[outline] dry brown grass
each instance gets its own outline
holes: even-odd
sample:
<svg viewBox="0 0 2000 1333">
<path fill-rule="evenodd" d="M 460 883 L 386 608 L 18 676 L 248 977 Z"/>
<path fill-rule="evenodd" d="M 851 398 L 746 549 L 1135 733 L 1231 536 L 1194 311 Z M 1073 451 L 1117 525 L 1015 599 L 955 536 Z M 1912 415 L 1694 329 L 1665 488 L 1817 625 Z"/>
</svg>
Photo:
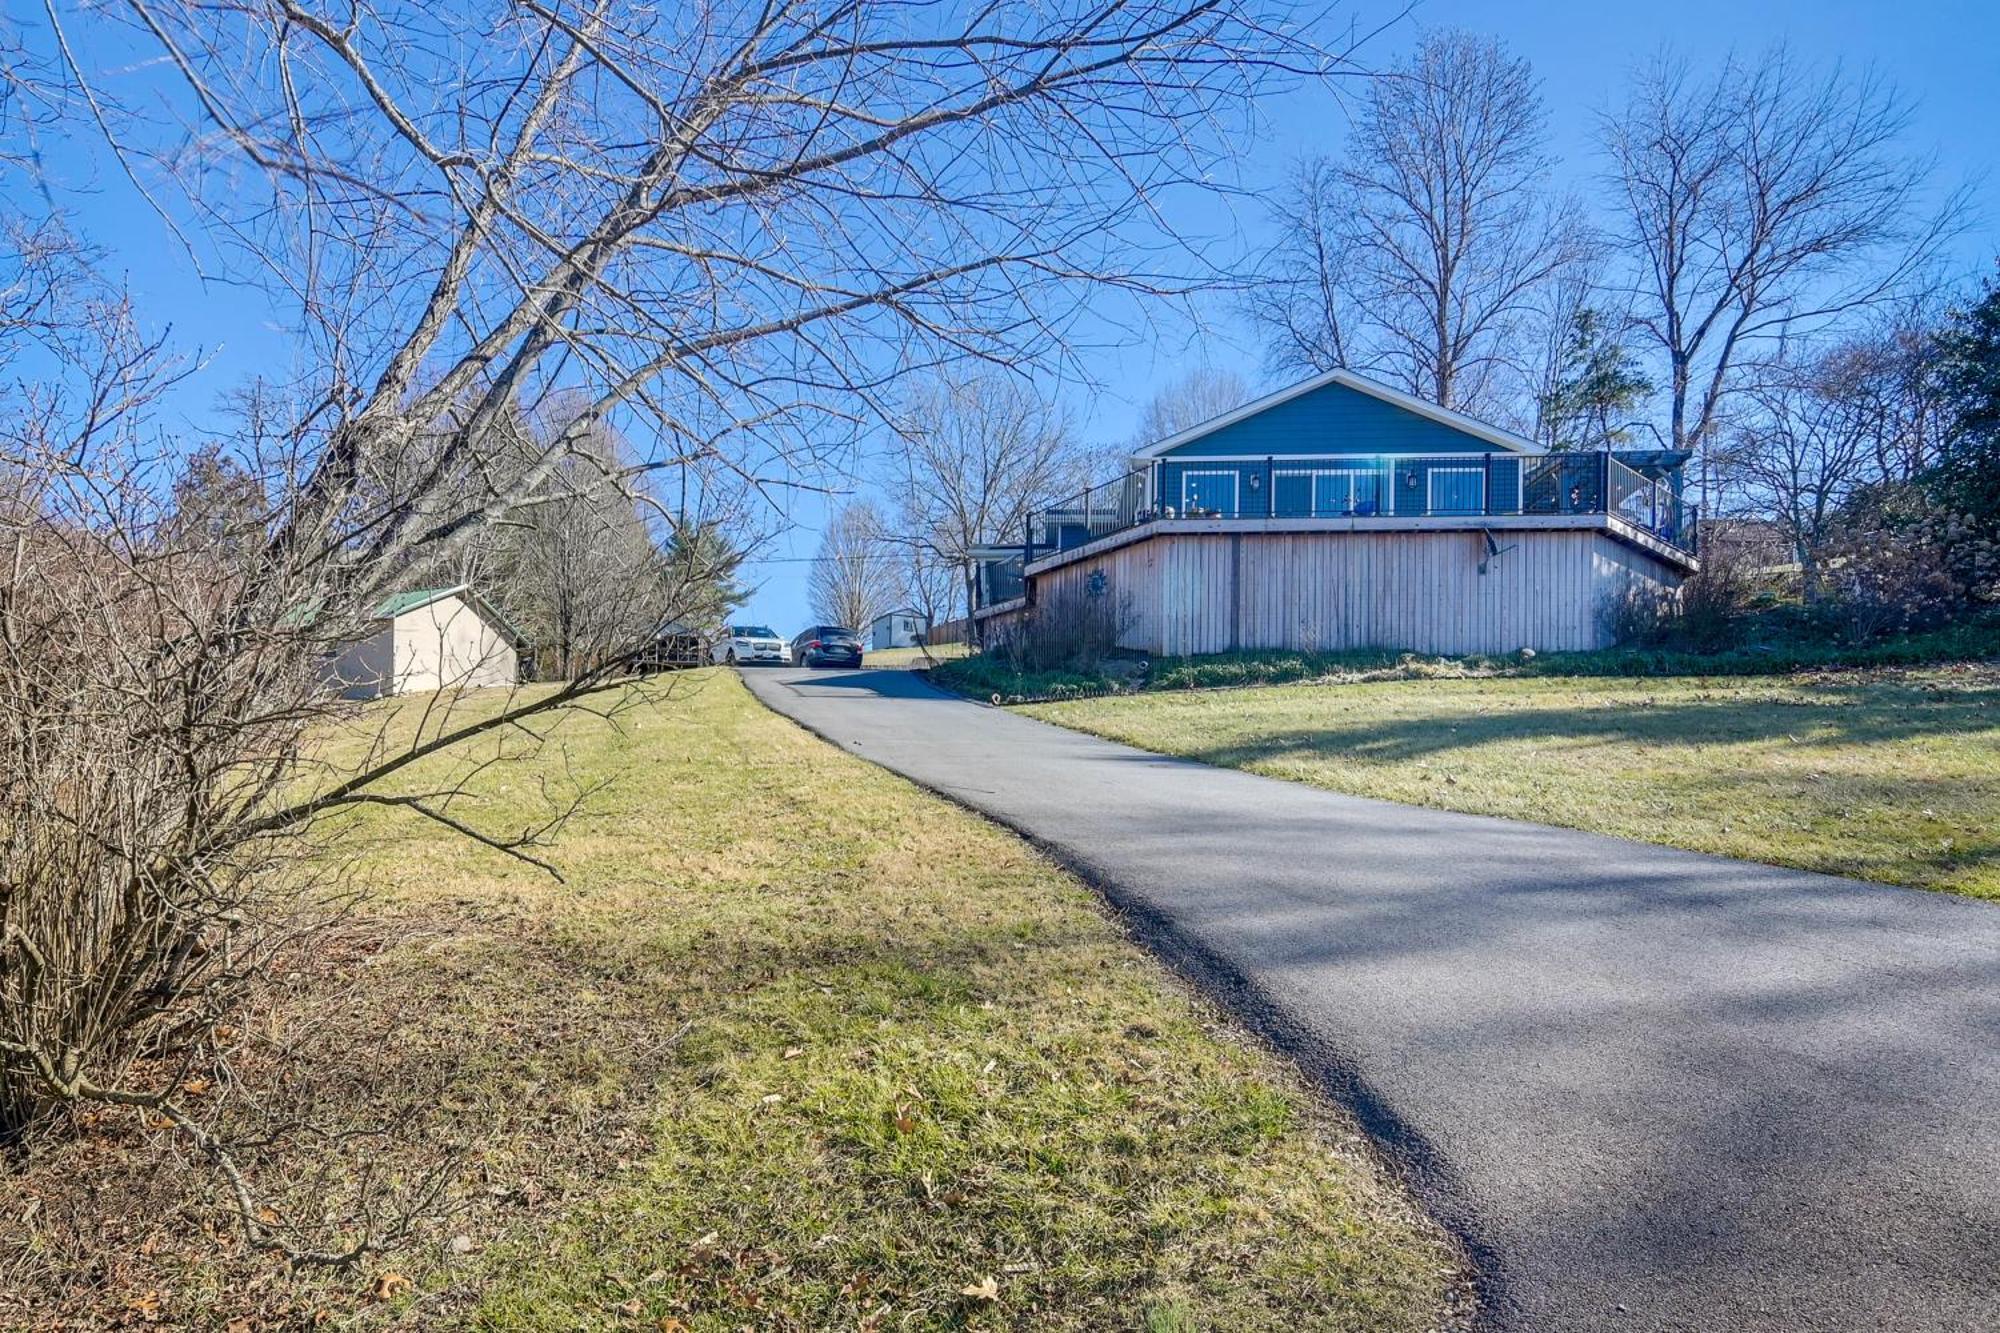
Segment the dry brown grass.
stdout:
<svg viewBox="0 0 2000 1333">
<path fill-rule="evenodd" d="M 633 710 L 622 730 L 575 718 L 564 755 L 480 776 L 479 818 L 527 818 L 546 774 L 618 779 L 595 797 L 556 851 L 566 883 L 386 814 L 358 825 L 353 867 L 377 897 L 244 1018 L 239 1059 L 239 1130 L 263 1118 L 390 1129 L 328 1149 L 289 1133 L 253 1162 L 260 1182 L 287 1206 L 325 1209 L 339 1226 L 365 1179 L 407 1189 L 443 1162 L 439 1209 L 408 1248 L 349 1273 L 291 1275 L 237 1245 L 220 1192 L 157 1131 L 114 1117 L 78 1127 L 63 1146 L 0 1183 L 0 1313 L 6 1327 L 642 1329 L 1035 1327 L 1081 1329 L 1436 1328 L 1464 1312 L 1459 1261 L 1358 1140 L 1283 1065 L 1230 1031 L 1123 937 L 1092 896 L 1010 836 L 826 745 L 756 706 L 731 676 L 682 676 L 683 697 Z"/>
</svg>

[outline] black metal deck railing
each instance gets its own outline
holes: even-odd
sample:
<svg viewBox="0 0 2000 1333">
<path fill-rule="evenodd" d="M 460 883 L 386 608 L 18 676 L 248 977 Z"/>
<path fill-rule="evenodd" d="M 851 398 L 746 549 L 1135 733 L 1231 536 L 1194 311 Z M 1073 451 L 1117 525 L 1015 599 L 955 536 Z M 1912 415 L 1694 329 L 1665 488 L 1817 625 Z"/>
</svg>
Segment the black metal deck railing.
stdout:
<svg viewBox="0 0 2000 1333">
<path fill-rule="evenodd" d="M 1025 560 L 1075 548 L 1161 519 L 1206 519 L 1516 517 L 1522 516 L 1611 515 L 1679 550 L 1695 552 L 1698 514 L 1665 478 L 1648 476 L 1606 452 L 1589 453 L 1287 457 L 1155 463 L 1033 513 L 1025 526 Z"/>
</svg>

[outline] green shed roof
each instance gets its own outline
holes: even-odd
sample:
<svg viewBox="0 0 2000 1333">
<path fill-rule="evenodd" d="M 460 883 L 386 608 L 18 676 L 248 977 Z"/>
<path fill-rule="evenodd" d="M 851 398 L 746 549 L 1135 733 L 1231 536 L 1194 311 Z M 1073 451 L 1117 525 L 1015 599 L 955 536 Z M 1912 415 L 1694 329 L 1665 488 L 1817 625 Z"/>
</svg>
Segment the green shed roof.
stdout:
<svg viewBox="0 0 2000 1333">
<path fill-rule="evenodd" d="M 393 620 L 396 616 L 421 608 L 448 596 L 461 596 L 473 604 L 517 645 L 525 642 L 525 636 L 494 604 L 464 584 L 449 587 L 407 590 L 389 595 L 372 610 L 370 619 Z M 324 610 L 325 600 L 317 597 L 284 613 L 277 622 L 280 627 L 291 629 L 310 628 L 318 622 Z"/>
<path fill-rule="evenodd" d="M 392 594 L 376 607 L 372 614 L 374 618 L 392 618 L 407 611 L 417 609 L 448 596 L 464 591 L 464 585 L 450 587 L 408 590 Z"/>
<path fill-rule="evenodd" d="M 399 615 L 416 610 L 449 596 L 458 596 L 473 604 L 515 644 L 525 643 L 525 635 L 493 604 L 466 584 L 440 588 L 407 590 L 390 595 L 376 607 L 372 615 L 378 619 L 392 619 Z"/>
</svg>

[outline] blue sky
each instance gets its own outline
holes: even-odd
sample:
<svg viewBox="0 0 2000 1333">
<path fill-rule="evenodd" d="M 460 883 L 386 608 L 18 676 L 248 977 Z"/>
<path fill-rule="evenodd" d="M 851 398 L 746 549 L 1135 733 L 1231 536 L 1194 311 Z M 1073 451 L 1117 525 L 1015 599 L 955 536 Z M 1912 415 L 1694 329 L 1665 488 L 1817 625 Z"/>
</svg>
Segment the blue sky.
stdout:
<svg viewBox="0 0 2000 1333">
<path fill-rule="evenodd" d="M 1907 143 L 1914 154 L 1936 155 L 1939 186 L 1975 183 L 1974 225 L 1957 250 L 1966 272 L 1983 271 L 2000 253 L 2000 179 L 1983 179 L 2000 166 L 1994 127 L 2000 124 L 2000 4 L 1842 0 L 1683 0 L 1669 5 L 1631 5 L 1612 0 L 1528 0 L 1507 4 L 1428 0 L 1397 22 L 1402 5 L 1366 3 L 1350 10 L 1363 31 L 1393 21 L 1362 53 L 1369 64 L 1387 64 L 1405 53 L 1420 25 L 1461 27 L 1495 34 L 1534 65 L 1551 116 L 1552 148 L 1564 159 L 1563 173 L 1587 196 L 1593 186 L 1593 113 L 1622 100 L 1623 79 L 1635 63 L 1667 47 L 1702 64 L 1759 52 L 1782 40 L 1807 61 L 1880 71 L 1916 104 Z M 1150 312 L 1151 327 L 1133 328 L 1127 347 L 1107 347 L 1089 357 L 1097 385 L 1065 391 L 1066 404 L 1087 439 L 1126 440 L 1150 394 L 1191 367 L 1204 364 L 1236 370 L 1254 386 L 1269 386 L 1255 336 L 1219 301 L 1198 326 L 1168 309 Z M 1243 184 L 1252 190 L 1279 179 L 1300 156 L 1339 147 L 1343 110 L 1329 95 L 1301 93 L 1266 105 L 1264 134 L 1243 149 Z M 826 503 L 802 496 L 793 513 L 797 526 L 768 550 L 747 615 L 787 631 L 810 620 L 805 581 Z M 1203 209 L 1188 224 L 1212 246 L 1249 252 L 1266 230 L 1257 205 L 1234 199 Z"/>
<path fill-rule="evenodd" d="M 2000 181 L 1985 178 L 1996 165 L 1994 129 L 2000 114 L 2000 5 L 1970 1 L 1892 4 L 1884 0 L 1683 0 L 1671 5 L 1629 5 L 1610 0 L 1546 0 L 1508 4 L 1429 0 L 1398 21 L 1401 5 L 1362 0 L 1345 11 L 1362 31 L 1391 22 L 1361 53 L 1368 64 L 1387 64 L 1405 52 L 1420 25 L 1459 26 L 1495 34 L 1534 65 L 1550 112 L 1553 149 L 1566 160 L 1562 175 L 1588 197 L 1593 186 L 1592 115 L 1620 99 L 1623 78 L 1636 62 L 1665 47 L 1706 65 L 1733 51 L 1750 56 L 1781 40 L 1810 61 L 1878 70 L 1916 103 L 1908 144 L 1914 154 L 1936 155 L 1940 184 L 1976 183 L 1974 227 L 1958 248 L 1962 269 L 1982 271 L 2000 251 Z M 79 221 L 116 258 L 148 317 L 172 322 L 177 342 L 204 350 L 210 364 L 199 385 L 176 401 L 175 410 L 196 422 L 224 391 L 287 356 L 287 346 L 255 291 L 199 280 L 163 225 L 136 201 L 101 156 L 76 145 L 42 145 L 56 172 L 96 190 L 79 208 Z M 1121 301 L 1106 304 L 1085 360 L 1092 384 L 1056 388 L 1085 438 L 1105 442 L 1127 439 L 1149 394 L 1190 367 L 1205 364 L 1240 371 L 1253 385 L 1265 382 L 1259 349 L 1224 300 L 1192 319 L 1174 310 L 1135 311 Z M 1277 181 L 1301 155 L 1338 148 L 1343 116 L 1337 99 L 1317 90 L 1272 100 L 1263 110 L 1261 131 L 1240 149 L 1241 184 L 1253 190 Z M 765 550 L 751 574 L 758 591 L 743 615 L 788 633 L 807 622 L 806 573 L 827 501 L 801 493 L 790 504 L 793 527 Z M 1256 249 L 1265 221 L 1255 202 L 1220 199 L 1192 207 L 1185 224 L 1221 262 Z"/>
</svg>

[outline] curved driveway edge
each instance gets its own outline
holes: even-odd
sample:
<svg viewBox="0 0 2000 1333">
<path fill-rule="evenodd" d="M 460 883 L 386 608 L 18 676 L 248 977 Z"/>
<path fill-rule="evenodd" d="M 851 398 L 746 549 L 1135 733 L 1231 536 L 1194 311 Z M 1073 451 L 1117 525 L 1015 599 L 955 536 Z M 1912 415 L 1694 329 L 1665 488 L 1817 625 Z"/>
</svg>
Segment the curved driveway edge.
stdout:
<svg viewBox="0 0 2000 1333">
<path fill-rule="evenodd" d="M 1023 832 L 1104 890 L 1162 949 L 1316 1075 L 1400 1161 L 1424 1203 L 1465 1240 L 1481 1273 L 1484 1327 L 1509 1330 L 2000 1331 L 2000 909 L 1978 902 L 1711 857 L 1573 831 L 1367 800 L 1143 752 L 939 693 L 910 671 L 751 671 L 743 675 L 759 699 L 833 742 Z"/>
</svg>

